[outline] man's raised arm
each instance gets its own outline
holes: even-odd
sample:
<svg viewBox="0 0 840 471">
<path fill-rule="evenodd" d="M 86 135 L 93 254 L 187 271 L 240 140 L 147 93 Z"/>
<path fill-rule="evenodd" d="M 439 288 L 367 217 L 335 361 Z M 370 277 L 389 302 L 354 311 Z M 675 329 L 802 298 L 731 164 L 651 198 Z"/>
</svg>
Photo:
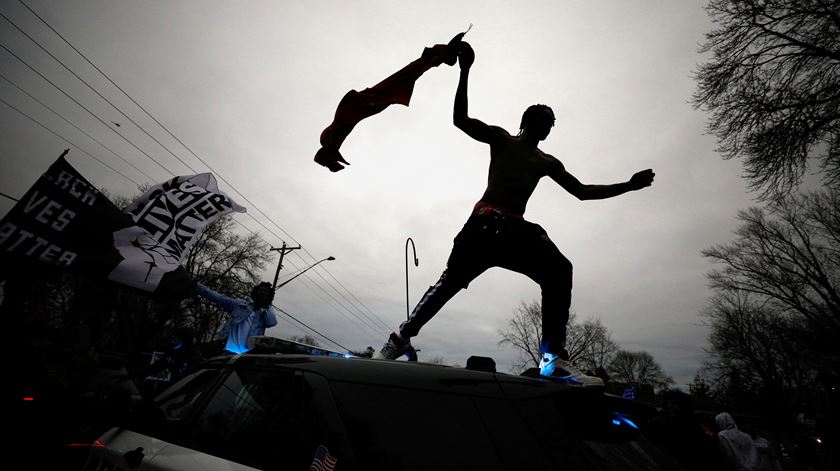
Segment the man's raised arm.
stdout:
<svg viewBox="0 0 840 471">
<path fill-rule="evenodd" d="M 455 97 L 453 115 L 453 124 L 472 138 L 481 142 L 490 143 L 497 133 L 494 128 L 477 119 L 468 117 L 468 109 L 467 88 L 470 68 L 474 62 L 475 56 L 474 52 L 469 44 L 462 41 L 459 47 L 458 57 L 460 69 L 460 75 Z"/>
<path fill-rule="evenodd" d="M 195 293 L 200 296 L 212 302 L 218 306 L 223 310 L 229 313 L 239 304 L 239 301 L 221 294 L 200 283 L 197 283 Z"/>
<path fill-rule="evenodd" d="M 627 182 L 605 185 L 597 185 L 583 184 L 576 178 L 565 170 L 564 166 L 557 160 L 556 165 L 549 175 L 552 179 L 574 196 L 580 200 L 604 199 L 618 196 L 627 192 L 641 189 L 652 185 L 655 174 L 650 168 L 636 173 Z"/>
</svg>

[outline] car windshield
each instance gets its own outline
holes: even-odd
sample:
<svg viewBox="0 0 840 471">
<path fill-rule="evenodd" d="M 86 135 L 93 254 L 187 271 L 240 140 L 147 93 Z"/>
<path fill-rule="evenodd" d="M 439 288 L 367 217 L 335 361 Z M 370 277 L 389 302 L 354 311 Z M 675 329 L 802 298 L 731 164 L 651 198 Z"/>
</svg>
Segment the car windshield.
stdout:
<svg viewBox="0 0 840 471">
<path fill-rule="evenodd" d="M 175 384 L 168 388 L 155 398 L 154 402 L 167 418 L 171 421 L 180 419 L 203 394 L 207 389 L 218 373 L 214 370 L 198 370 L 183 378 Z"/>
</svg>

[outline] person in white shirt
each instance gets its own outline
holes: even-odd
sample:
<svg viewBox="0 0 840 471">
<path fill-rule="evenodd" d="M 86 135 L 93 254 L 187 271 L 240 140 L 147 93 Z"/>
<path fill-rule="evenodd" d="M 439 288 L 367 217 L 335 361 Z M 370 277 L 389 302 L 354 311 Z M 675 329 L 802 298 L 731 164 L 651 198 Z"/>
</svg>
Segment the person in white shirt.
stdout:
<svg viewBox="0 0 840 471">
<path fill-rule="evenodd" d="M 270 283 L 263 282 L 256 285 L 251 292 L 251 301 L 228 297 L 217 292 L 200 283 L 196 287 L 196 294 L 212 302 L 230 314 L 228 319 L 219 333 L 217 338 L 226 338 L 225 351 L 236 354 L 248 352 L 247 341 L 250 337 L 264 335 L 266 329 L 277 325 L 276 314 L 271 307 L 274 295 L 274 291 Z"/>
</svg>

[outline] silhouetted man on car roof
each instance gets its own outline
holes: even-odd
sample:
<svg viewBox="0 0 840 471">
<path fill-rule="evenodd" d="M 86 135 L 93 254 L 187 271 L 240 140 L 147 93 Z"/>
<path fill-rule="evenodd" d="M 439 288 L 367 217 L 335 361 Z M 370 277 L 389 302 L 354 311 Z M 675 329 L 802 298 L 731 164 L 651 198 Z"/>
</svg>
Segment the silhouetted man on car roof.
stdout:
<svg viewBox="0 0 840 471">
<path fill-rule="evenodd" d="M 555 121 L 554 113 L 548 106 L 539 104 L 528 107 L 522 117 L 519 134 L 513 136 L 500 127 L 489 125 L 468 115 L 467 86 L 470 68 L 474 61 L 474 52 L 467 42 L 461 42 L 459 55 L 460 77 L 455 97 L 453 119 L 455 125 L 469 136 L 490 146 L 490 162 L 486 192 L 476 204 L 470 217 L 456 238 L 445 270 L 436 284 L 430 287 L 414 309 L 408 320 L 402 323 L 398 332 L 393 333 L 375 358 L 395 359 L 414 350 L 409 341 L 456 293 L 487 269 L 496 266 L 522 273 L 538 283 L 542 290 L 542 315 L 541 375 L 566 377 L 570 383 L 591 386 L 604 386 L 600 378 L 585 375 L 569 362 L 565 344 L 572 285 L 572 265 L 555 246 L 541 227 L 523 219 L 527 203 L 541 177 L 548 176 L 572 195 L 581 200 L 609 198 L 651 186 L 655 173 L 649 169 L 638 172 L 626 182 L 608 185 L 585 185 L 568 172 L 560 161 L 539 149 L 538 144 L 547 137 Z"/>
</svg>

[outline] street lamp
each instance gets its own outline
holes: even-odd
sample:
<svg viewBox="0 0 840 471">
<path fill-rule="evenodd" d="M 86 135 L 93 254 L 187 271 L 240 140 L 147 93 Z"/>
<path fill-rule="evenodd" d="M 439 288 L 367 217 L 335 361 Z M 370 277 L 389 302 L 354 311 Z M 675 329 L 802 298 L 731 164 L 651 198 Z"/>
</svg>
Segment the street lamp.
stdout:
<svg viewBox="0 0 840 471">
<path fill-rule="evenodd" d="M 334 261 L 336 257 L 330 256 L 316 262 L 298 273 L 289 279 L 278 285 L 274 288 L 276 292 L 276 290 L 287 284 L 307 271 L 317 265 L 325 261 Z"/>
<path fill-rule="evenodd" d="M 411 245 L 414 257 L 414 262 L 415 266 L 419 266 L 419 261 L 417 257 L 416 250 L 413 240 L 409 237 L 406 241 L 405 254 L 405 268 L 406 278 L 406 310 L 407 322 L 409 319 L 409 292 L 408 269 L 408 247 L 410 241 Z"/>
</svg>

